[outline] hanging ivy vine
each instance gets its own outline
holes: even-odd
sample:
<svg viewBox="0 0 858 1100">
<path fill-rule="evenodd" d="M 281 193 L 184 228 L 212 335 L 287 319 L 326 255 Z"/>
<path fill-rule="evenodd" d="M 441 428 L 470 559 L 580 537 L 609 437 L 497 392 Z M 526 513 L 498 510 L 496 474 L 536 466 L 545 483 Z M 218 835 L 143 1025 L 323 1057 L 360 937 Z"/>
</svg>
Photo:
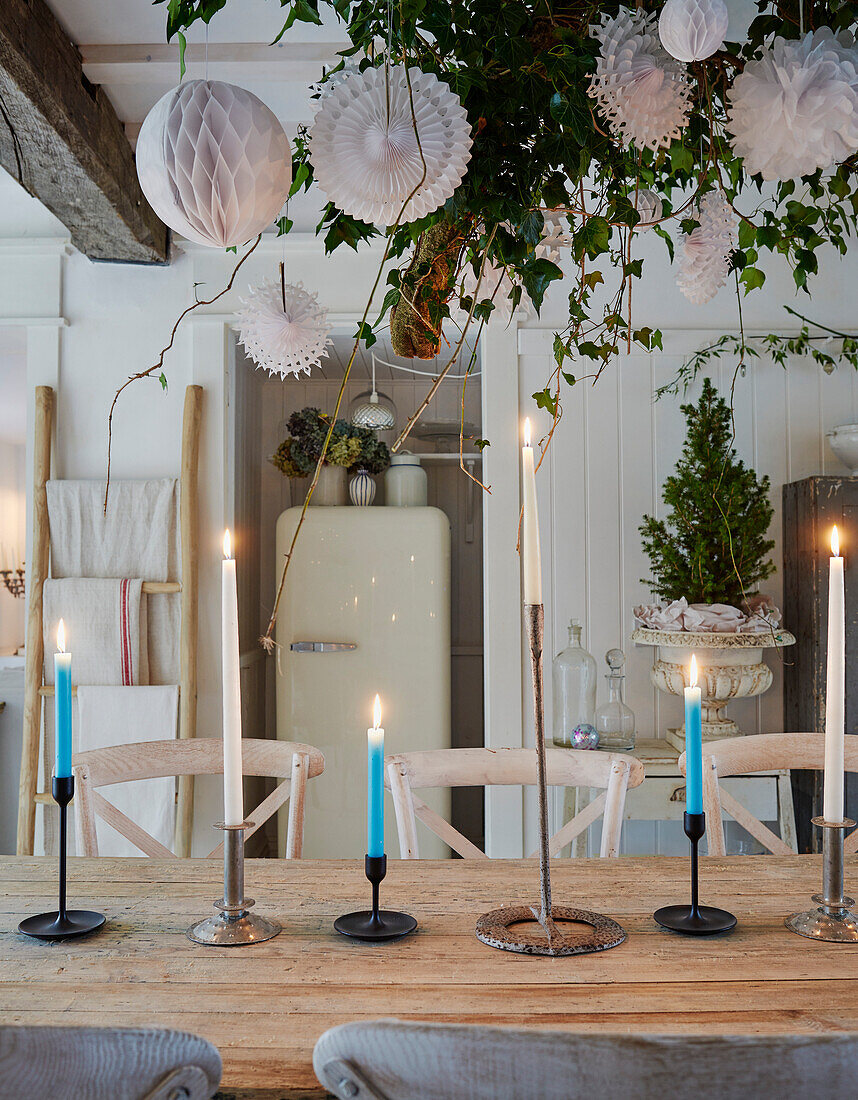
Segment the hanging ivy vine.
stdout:
<svg viewBox="0 0 858 1100">
<path fill-rule="evenodd" d="M 462 184 L 445 206 L 428 217 L 393 229 L 389 255 L 405 259 L 390 275 L 388 291 L 377 323 L 390 323 L 394 347 L 405 355 L 435 356 L 442 322 L 456 303 L 467 265 L 478 268 L 484 259 L 505 268 L 514 281 L 513 301 L 525 293 L 538 311 L 551 284 L 566 274 L 571 280 L 567 320 L 554 339 L 555 371 L 536 402 L 556 413 L 564 381 L 573 385 L 582 359 L 593 364 L 592 376 L 632 340 L 646 349 L 661 345 L 658 331 L 630 326 L 631 285 L 644 275 L 644 262 L 633 255 L 634 190 L 649 187 L 663 198 L 663 216 L 656 228 L 672 255 L 678 234 L 696 228 L 696 203 L 705 192 L 719 188 L 740 219 L 739 243 L 731 258 L 743 294 L 760 288 L 765 280 L 760 257 L 773 252 L 791 266 L 797 288 L 810 291 L 820 245 L 828 243 L 842 254 L 858 220 L 854 155 L 832 171 L 764 186 L 760 176 L 748 177 L 732 149 L 726 127 L 727 93 L 735 77 L 772 37 L 798 38 L 801 26 L 855 32 L 858 3 L 764 4 L 743 43 L 728 43 L 710 59 L 688 65 L 693 105 L 687 127 L 666 149 L 641 151 L 612 135 L 586 89 L 594 72 L 599 45 L 589 31 L 604 12 L 615 14 L 620 5 L 552 0 L 398 0 L 391 6 L 366 0 L 280 0 L 285 20 L 278 39 L 297 23 L 321 24 L 320 3 L 330 7 L 343 22 L 351 44 L 342 59 L 361 57 L 361 67 L 380 63 L 379 50 L 389 36 L 391 52 L 446 81 L 462 100 L 474 132 L 472 159 Z M 317 227 L 329 252 L 345 245 L 355 248 L 381 231 L 328 204 Z M 180 37 L 199 19 L 207 23 L 231 0 L 167 0 L 167 38 Z M 569 245 L 556 263 L 540 250 L 546 211 L 559 211 L 568 219 Z M 296 186 L 309 189 L 314 178 L 304 131 L 297 134 L 293 170 Z M 487 321 L 497 303 L 481 301 L 474 310 L 475 319 Z M 639 10 L 657 12 L 663 5 L 647 0 Z"/>
</svg>

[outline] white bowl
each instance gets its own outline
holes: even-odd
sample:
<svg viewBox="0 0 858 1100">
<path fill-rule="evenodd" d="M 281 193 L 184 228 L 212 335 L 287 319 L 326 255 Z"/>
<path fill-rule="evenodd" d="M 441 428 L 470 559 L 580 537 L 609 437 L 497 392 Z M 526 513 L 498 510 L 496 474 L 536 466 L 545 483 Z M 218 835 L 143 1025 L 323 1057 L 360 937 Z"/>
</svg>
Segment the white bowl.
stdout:
<svg viewBox="0 0 858 1100">
<path fill-rule="evenodd" d="M 837 456 L 851 471 L 854 476 L 858 476 L 858 423 L 839 425 L 826 434 L 832 449 Z"/>
</svg>

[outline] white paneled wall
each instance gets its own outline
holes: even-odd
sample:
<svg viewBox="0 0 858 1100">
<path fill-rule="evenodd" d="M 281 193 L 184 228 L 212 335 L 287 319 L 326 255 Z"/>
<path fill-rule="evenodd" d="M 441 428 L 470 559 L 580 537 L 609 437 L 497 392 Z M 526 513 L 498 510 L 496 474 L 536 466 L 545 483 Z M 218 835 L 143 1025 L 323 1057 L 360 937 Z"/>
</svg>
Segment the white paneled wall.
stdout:
<svg viewBox="0 0 858 1100">
<path fill-rule="evenodd" d="M 662 737 L 667 727 L 682 722 L 681 701 L 656 692 L 648 679 L 654 651 L 630 644 L 633 606 L 650 598 L 642 578 L 649 576 L 649 564 L 641 548 L 638 526 L 644 513 L 662 516 L 661 485 L 674 467 L 684 440 L 684 420 L 679 404 L 699 397 L 699 381 L 684 398 L 666 397 L 654 402 L 654 391 L 673 377 L 684 356 L 705 345 L 711 334 L 697 330 L 665 333 L 665 352 L 628 355 L 609 367 L 595 385 L 580 383 L 563 394 L 564 418 L 537 478 L 546 594 L 546 665 L 566 644 L 568 619 L 579 616 L 584 626 L 584 640 L 599 668 L 598 704 L 606 698 L 604 653 L 615 645 L 627 652 L 626 700 L 635 712 L 639 738 Z M 824 433 L 835 425 L 854 420 L 858 409 L 858 377 L 847 364 L 829 376 L 808 360 L 794 360 L 786 370 L 768 360 L 756 360 L 735 385 L 736 450 L 741 458 L 771 479 L 773 558 L 778 572 L 763 586 L 781 606 L 781 485 L 810 475 L 849 473 L 829 448 Z M 772 688 L 761 698 L 732 704 L 728 711 L 748 734 L 782 730 L 782 662 L 791 656 L 770 651 L 767 658 L 775 676 Z M 532 393 L 543 387 L 552 367 L 550 331 L 530 329 L 520 332 L 520 396 L 522 409 L 533 415 Z M 709 374 L 727 400 L 735 362 L 726 357 L 711 364 Z M 628 845 L 650 845 L 655 826 L 641 824 L 628 832 Z M 543 432 L 550 423 L 546 413 L 536 413 Z M 532 743 L 532 727 L 525 736 Z"/>
</svg>

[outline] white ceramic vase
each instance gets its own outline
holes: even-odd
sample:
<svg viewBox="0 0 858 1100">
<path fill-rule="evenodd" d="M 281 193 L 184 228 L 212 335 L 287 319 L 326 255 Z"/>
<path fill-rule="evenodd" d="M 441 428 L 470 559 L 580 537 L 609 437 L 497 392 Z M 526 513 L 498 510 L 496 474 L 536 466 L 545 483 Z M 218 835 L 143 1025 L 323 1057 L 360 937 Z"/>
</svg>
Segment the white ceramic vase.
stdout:
<svg viewBox="0 0 858 1100">
<path fill-rule="evenodd" d="M 640 627 L 632 633 L 632 642 L 657 647 L 656 657 L 650 675 L 651 682 L 661 691 L 681 697 L 688 684 L 689 666 L 692 653 L 696 654 L 702 691 L 702 729 L 704 742 L 743 735 L 742 730 L 724 712 L 730 700 L 760 696 L 772 685 L 773 673 L 762 657 L 766 648 L 790 646 L 796 642 L 794 636 L 787 631 L 774 628 L 772 632 L 751 634 L 708 632 L 664 631 Z M 685 725 L 666 731 L 667 742 L 684 752 Z"/>
<path fill-rule="evenodd" d="M 322 468 L 317 484 L 310 501 L 311 505 L 318 506 L 340 506 L 348 504 L 347 471 L 345 467 L 325 464 Z"/>
</svg>

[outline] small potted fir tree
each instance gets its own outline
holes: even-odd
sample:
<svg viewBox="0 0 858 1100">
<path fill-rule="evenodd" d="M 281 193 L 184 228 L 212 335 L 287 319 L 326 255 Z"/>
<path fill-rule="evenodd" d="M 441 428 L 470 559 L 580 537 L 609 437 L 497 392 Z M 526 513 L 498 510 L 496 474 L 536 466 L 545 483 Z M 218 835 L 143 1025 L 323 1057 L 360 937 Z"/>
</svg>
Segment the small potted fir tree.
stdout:
<svg viewBox="0 0 858 1100">
<path fill-rule="evenodd" d="M 780 613 L 757 589 L 775 570 L 769 556 L 774 544 L 767 536 L 773 513 L 768 497 L 770 482 L 738 459 L 733 446 L 730 408 L 707 377 L 698 403 L 681 406 L 687 422 L 686 440 L 674 473 L 665 482 L 662 496 L 668 510 L 664 520 L 645 515 L 640 531 L 653 576 L 646 582 L 659 602 L 635 608 L 634 642 L 659 647 L 650 678 L 658 689 L 680 696 L 687 685 L 691 653 L 696 653 L 703 699 L 703 740 L 737 736 L 742 732 L 723 712 L 728 700 L 763 694 L 772 683 L 772 671 L 763 661 L 763 649 L 794 644 L 794 637 L 780 628 Z M 684 728 L 667 730 L 668 741 L 680 750 L 684 748 Z"/>
</svg>

